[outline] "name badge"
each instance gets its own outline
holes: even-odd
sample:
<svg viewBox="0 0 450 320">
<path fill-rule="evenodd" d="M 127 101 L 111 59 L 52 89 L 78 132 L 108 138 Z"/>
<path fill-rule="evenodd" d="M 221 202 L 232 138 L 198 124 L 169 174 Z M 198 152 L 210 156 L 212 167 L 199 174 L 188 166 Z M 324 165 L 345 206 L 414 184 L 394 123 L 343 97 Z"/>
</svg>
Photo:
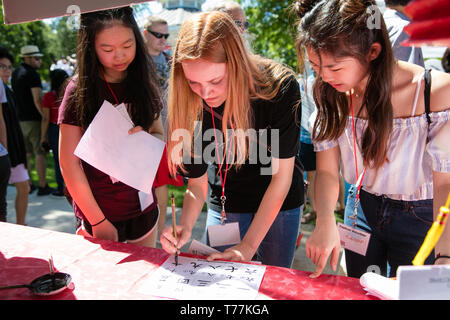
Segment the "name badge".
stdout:
<svg viewBox="0 0 450 320">
<path fill-rule="evenodd" d="M 235 245 L 241 242 L 239 227 L 238 222 L 229 223 L 209 226 L 208 233 L 210 245 L 212 247 L 231 245 Z"/>
<path fill-rule="evenodd" d="M 367 250 L 371 234 L 345 225 L 341 223 L 338 223 L 338 229 L 340 237 L 340 243 L 343 248 L 347 249 L 364 256 L 366 255 Z"/>
</svg>

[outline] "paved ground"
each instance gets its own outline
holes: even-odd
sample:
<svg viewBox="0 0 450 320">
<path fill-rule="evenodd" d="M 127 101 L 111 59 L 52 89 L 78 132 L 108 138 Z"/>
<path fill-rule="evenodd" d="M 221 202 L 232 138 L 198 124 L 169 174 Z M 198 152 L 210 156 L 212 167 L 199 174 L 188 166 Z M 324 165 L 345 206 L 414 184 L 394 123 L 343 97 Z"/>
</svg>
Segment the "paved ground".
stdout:
<svg viewBox="0 0 450 320">
<path fill-rule="evenodd" d="M 36 191 L 29 196 L 29 205 L 26 218 L 26 222 L 28 226 L 41 228 L 68 233 L 75 233 L 74 224 L 74 215 L 71 207 L 64 197 L 58 198 L 50 196 L 37 196 Z M 299 248 L 296 251 L 292 268 L 311 272 L 315 270 L 315 265 L 305 256 L 305 242 L 313 229 L 313 225 L 301 225 L 301 231 L 303 235 Z M 7 192 L 8 218 L 8 222 L 12 223 L 16 222 L 14 203 L 16 192 L 15 187 L 9 186 Z M 206 213 L 202 213 L 193 231 L 193 239 L 200 240 L 203 233 L 206 219 Z M 328 263 L 324 273 L 333 274 L 345 275 L 345 266 L 341 255 L 341 265 L 336 272 L 333 272 Z M 168 214 L 166 221 L 171 221 L 170 214 L 171 210 L 167 210 Z M 178 222 L 181 210 L 177 208 Z M 188 245 L 183 249 L 187 250 Z"/>
</svg>

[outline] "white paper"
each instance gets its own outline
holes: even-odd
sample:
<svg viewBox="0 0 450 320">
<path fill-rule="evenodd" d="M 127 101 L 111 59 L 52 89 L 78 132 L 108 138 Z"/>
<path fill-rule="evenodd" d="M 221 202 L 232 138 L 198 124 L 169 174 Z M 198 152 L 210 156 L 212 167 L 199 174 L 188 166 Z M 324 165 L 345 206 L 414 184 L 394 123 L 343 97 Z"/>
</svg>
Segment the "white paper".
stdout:
<svg viewBox="0 0 450 320">
<path fill-rule="evenodd" d="M 361 276 L 360 281 L 361 286 L 370 294 L 384 300 L 398 300 L 398 281 L 393 279 L 387 278 L 373 272 L 367 272 Z"/>
<path fill-rule="evenodd" d="M 152 204 L 153 204 L 154 200 L 152 192 L 148 193 L 145 193 L 139 190 L 138 195 L 140 203 L 141 211 L 143 211 Z"/>
<path fill-rule="evenodd" d="M 127 118 L 120 110 L 125 106 L 118 106 L 118 111 L 110 102 L 105 101 L 81 139 L 74 153 L 78 157 L 103 172 L 134 188 L 147 194 L 151 194 L 152 186 L 162 155 L 165 146 L 164 142 L 154 137 L 147 132 L 141 131 L 130 135 L 127 131 L 133 127 L 131 119 Z"/>
<path fill-rule="evenodd" d="M 174 256 L 172 254 L 162 265 L 147 278 L 140 282 L 138 289 L 139 293 L 148 294 L 153 296 L 177 299 L 216 300 L 232 300 L 255 299 L 265 272 L 265 266 L 223 261 L 215 261 L 209 262 L 203 259 L 199 259 L 181 256 L 178 257 L 178 265 L 176 266 L 174 260 Z"/>
<path fill-rule="evenodd" d="M 450 265 L 427 265 L 423 266 L 400 266 L 397 270 L 397 277 L 399 284 L 399 300 L 450 300 Z"/>
<path fill-rule="evenodd" d="M 231 245 L 237 244 L 241 242 L 239 227 L 239 225 L 236 221 L 232 223 L 230 223 L 208 226 L 208 232 L 209 242 L 212 247 Z"/>
<path fill-rule="evenodd" d="M 213 253 L 217 253 L 221 252 L 204 244 L 194 239 L 191 243 L 189 248 L 187 252 L 191 254 L 199 255 L 208 256 Z"/>
</svg>

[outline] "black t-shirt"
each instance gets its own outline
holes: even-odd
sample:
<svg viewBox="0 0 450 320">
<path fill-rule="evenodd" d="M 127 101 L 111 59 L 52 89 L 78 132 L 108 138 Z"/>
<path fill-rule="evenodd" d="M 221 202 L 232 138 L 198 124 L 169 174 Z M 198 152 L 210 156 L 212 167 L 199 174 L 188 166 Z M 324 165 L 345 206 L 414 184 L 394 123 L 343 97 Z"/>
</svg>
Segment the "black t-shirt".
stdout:
<svg viewBox="0 0 450 320">
<path fill-rule="evenodd" d="M 0 83 L 0 85 L 4 86 L 7 99 L 7 103 L 2 103 L 2 108 L 3 116 L 5 123 L 7 135 L 8 152 L 11 162 L 11 166 L 14 167 L 20 164 L 27 166 L 25 145 L 22 131 L 19 122 L 15 106 L 15 100 L 13 91 L 5 84 Z"/>
<path fill-rule="evenodd" d="M 268 186 L 271 181 L 270 161 L 271 153 L 267 147 L 269 145 L 274 157 L 282 159 L 296 156 L 299 148 L 300 120 L 296 121 L 297 117 L 301 112 L 296 110 L 300 100 L 299 85 L 295 78 L 291 77 L 286 82 L 284 87 L 272 101 L 259 99 L 251 101 L 254 123 L 253 127 L 256 131 L 257 142 L 253 142 L 253 146 L 257 149 L 256 158 L 248 159 L 238 170 L 233 166 L 228 172 L 225 185 L 225 194 L 226 198 L 225 207 L 226 212 L 235 213 L 256 213 Z M 200 177 L 208 170 L 208 205 L 211 209 L 221 212 L 222 185 L 219 173 L 219 166 L 217 160 L 208 164 L 204 156 L 199 159 L 191 159 L 191 164 L 184 164 L 188 172 L 185 176 L 193 178 Z M 194 143 L 202 144 L 202 154 L 210 154 L 210 158 L 217 159 L 214 134 L 211 134 L 213 126 L 212 116 L 206 104 L 203 110 L 202 136 L 198 135 L 198 139 L 208 140 L 201 142 L 197 139 Z M 281 210 L 289 210 L 300 206 L 303 202 L 303 176 L 294 168 L 291 187 L 283 204 Z M 213 108 L 213 112 L 217 115 L 214 119 L 219 150 L 224 146 L 219 136 L 222 132 L 221 118 L 224 108 L 224 104 L 219 107 Z M 279 129 L 279 140 L 273 135 L 270 129 Z M 225 165 L 222 165 L 222 177 L 225 178 Z M 280 147 L 276 156 L 276 141 Z M 222 162 L 223 149 L 219 154 Z M 267 170 L 263 175 L 261 170 Z M 264 132 L 268 133 L 265 139 Z M 204 134 L 208 129 L 208 134 Z"/>
<path fill-rule="evenodd" d="M 20 121 L 41 121 L 41 116 L 36 107 L 32 95 L 31 88 L 42 88 L 41 80 L 39 75 L 34 68 L 24 63 L 22 63 L 13 73 L 11 82 L 12 86 L 16 99 L 16 104 L 18 115 Z"/>
</svg>

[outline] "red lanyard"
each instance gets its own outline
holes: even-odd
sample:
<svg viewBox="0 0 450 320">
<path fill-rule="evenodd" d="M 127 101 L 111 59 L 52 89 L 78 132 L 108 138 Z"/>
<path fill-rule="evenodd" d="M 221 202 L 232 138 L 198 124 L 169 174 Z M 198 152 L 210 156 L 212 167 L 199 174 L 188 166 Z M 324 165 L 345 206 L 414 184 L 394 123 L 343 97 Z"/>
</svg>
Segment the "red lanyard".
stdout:
<svg viewBox="0 0 450 320">
<path fill-rule="evenodd" d="M 223 162 L 222 164 L 219 157 L 218 142 L 217 144 L 216 130 L 214 118 L 214 113 L 212 107 L 210 107 L 211 111 L 213 127 L 214 129 L 214 133 L 216 149 L 217 156 L 219 164 L 219 173 L 221 181 L 222 187 L 222 195 L 220 199 L 221 199 L 222 208 L 221 215 L 222 216 L 221 223 L 223 224 L 226 219 L 225 206 L 226 197 L 225 196 L 225 185 L 228 171 L 229 159 L 231 153 L 233 142 L 233 133 L 232 133 L 230 149 L 226 158 L 225 175 L 223 179 L 221 170 L 222 172 Z"/>
<path fill-rule="evenodd" d="M 103 79 L 106 83 L 115 100 L 117 105 L 119 105 L 119 102 L 115 94 L 110 85 L 106 79 L 102 71 L 103 70 L 100 70 L 101 76 L 102 74 Z"/>
<path fill-rule="evenodd" d="M 361 177 L 358 178 L 358 168 L 356 150 L 356 133 L 354 121 L 353 107 L 352 94 L 350 91 L 350 95 L 351 117 L 352 122 L 353 144 L 355 160 L 356 177 L 357 181 L 356 183 L 357 187 L 355 203 L 353 215 L 349 217 L 355 220 L 353 224 L 355 226 L 356 226 L 356 222 L 357 210 L 360 199 L 360 191 L 366 170 L 366 168 L 364 168 L 363 172 Z"/>
</svg>

